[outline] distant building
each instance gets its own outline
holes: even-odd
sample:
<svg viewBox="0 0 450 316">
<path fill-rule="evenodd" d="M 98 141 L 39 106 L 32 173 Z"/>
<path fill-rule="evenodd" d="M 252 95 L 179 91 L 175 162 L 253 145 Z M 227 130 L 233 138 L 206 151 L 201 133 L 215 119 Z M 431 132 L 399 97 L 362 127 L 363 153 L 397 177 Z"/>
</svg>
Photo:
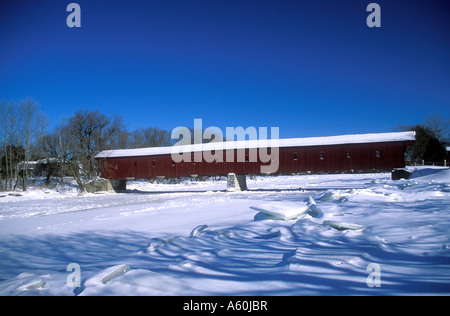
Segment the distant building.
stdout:
<svg viewBox="0 0 450 316">
<path fill-rule="evenodd" d="M 22 161 L 18 163 L 16 167 L 16 179 L 18 175 L 19 176 L 24 176 L 22 175 L 26 172 L 24 171 L 27 170 L 29 176 L 34 176 L 36 170 L 37 162 L 38 161 Z"/>
<path fill-rule="evenodd" d="M 52 177 L 57 177 L 72 176 L 64 165 L 59 158 L 48 158 L 35 161 L 22 161 L 17 164 L 16 169 L 16 176 L 23 176 L 26 167 L 29 177 L 47 177 L 50 171 Z"/>
</svg>

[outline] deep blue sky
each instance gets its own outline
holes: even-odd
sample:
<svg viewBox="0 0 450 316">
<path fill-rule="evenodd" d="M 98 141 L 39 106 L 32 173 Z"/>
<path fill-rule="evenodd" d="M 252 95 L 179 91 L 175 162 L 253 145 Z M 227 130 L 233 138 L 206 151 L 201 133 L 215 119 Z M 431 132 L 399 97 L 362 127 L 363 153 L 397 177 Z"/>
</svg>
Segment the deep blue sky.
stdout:
<svg viewBox="0 0 450 316">
<path fill-rule="evenodd" d="M 363 0 L 270 0 L 142 0 L 101 1 L 97 0 L 0 0 L 0 99 L 14 101 L 30 97 L 36 100 L 55 126 L 61 118 L 72 115 L 77 109 L 98 110 L 108 115 L 121 114 L 129 129 L 154 126 L 171 130 L 177 126 L 192 126 L 194 118 L 203 118 L 203 127 L 218 126 L 224 130 L 226 126 L 278 126 L 282 137 L 326 136 L 350 133 L 389 132 L 399 123 L 419 124 L 428 113 L 439 113 L 446 118 L 450 118 L 450 5 L 448 1 L 424 0 L 367 1 Z M 371 1 L 381 5 L 381 28 L 373 29 L 366 26 L 366 7 Z M 66 7 L 71 1 L 81 5 L 81 28 L 68 28 Z"/>
</svg>

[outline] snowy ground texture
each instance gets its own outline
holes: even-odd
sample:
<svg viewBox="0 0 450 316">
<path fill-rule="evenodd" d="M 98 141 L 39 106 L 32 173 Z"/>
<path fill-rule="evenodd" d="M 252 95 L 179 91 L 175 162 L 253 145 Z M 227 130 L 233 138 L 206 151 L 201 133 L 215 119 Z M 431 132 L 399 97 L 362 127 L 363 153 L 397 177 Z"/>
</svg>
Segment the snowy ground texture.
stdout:
<svg viewBox="0 0 450 316">
<path fill-rule="evenodd" d="M 129 193 L 84 194 L 80 197 L 74 188 L 57 186 L 51 189 L 34 188 L 18 197 L 0 192 L 0 295 L 391 295 L 450 294 L 450 174 L 448 169 L 425 169 L 417 169 L 410 180 L 390 181 L 390 174 L 280 176 L 247 179 L 249 192 L 225 192 L 226 181 L 210 182 L 186 182 L 179 184 L 153 184 L 143 181 L 129 182 Z"/>
</svg>

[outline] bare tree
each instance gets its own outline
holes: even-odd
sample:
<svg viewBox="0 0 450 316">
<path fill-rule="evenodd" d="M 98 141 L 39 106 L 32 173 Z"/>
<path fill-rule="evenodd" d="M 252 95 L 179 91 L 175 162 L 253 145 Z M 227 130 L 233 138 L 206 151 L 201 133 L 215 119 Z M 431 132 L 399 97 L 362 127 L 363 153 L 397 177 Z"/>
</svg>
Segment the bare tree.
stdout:
<svg viewBox="0 0 450 316">
<path fill-rule="evenodd" d="M 426 126 L 439 141 L 443 145 L 447 144 L 450 140 L 450 120 L 448 119 L 443 118 L 439 113 L 434 113 L 436 114 L 429 114 L 424 120 L 426 124 L 425 123 Z"/>
<path fill-rule="evenodd" d="M 27 99 L 20 102 L 17 108 L 17 132 L 20 145 L 24 148 L 25 154 L 25 158 L 23 166 L 23 190 L 26 191 L 29 174 L 28 173 L 28 163 L 31 159 L 33 146 L 44 133 L 48 124 L 48 118 L 41 112 L 40 112 L 38 104 L 32 99 Z"/>
<path fill-rule="evenodd" d="M 129 133 L 125 130 L 123 120 L 120 115 L 110 117 L 97 111 L 93 111 L 79 110 L 72 116 L 62 121 L 52 132 L 41 137 L 39 144 L 41 156 L 47 159 L 47 168 L 49 173 L 53 173 L 61 175 L 67 174 L 72 176 L 75 180 L 81 191 L 84 191 L 84 186 L 87 181 L 93 179 L 98 175 L 99 169 L 97 163 L 94 158 L 100 151 L 109 149 L 124 148 L 128 143 Z M 47 182 L 51 175 L 47 174 Z"/>
<path fill-rule="evenodd" d="M 7 103 L 4 101 L 0 102 L 0 140 L 3 151 L 4 165 L 5 170 L 2 170 L 2 175 L 5 179 L 5 183 L 4 188 L 11 190 L 13 181 L 15 178 L 15 187 L 17 184 L 17 176 L 16 167 L 18 162 L 15 160 L 21 155 L 17 155 L 17 150 L 21 148 L 24 152 L 24 162 L 22 163 L 23 173 L 22 177 L 23 181 L 23 190 L 27 190 L 28 170 L 28 162 L 31 158 L 34 146 L 37 140 L 42 134 L 46 127 L 48 122 L 46 116 L 39 111 L 39 107 L 37 103 L 31 99 L 27 99 L 18 103 Z"/>
<path fill-rule="evenodd" d="M 14 128 L 16 119 L 15 108 L 14 103 L 8 103 L 5 101 L 0 101 L 0 143 L 2 150 L 2 155 L 4 162 L 2 170 L 0 176 L 4 179 L 0 179 L 0 183 L 2 187 L 2 189 L 7 190 L 12 188 L 12 181 L 14 174 L 14 168 L 12 164 L 12 147 L 15 143 L 16 137 L 15 129 Z"/>
<path fill-rule="evenodd" d="M 103 136 L 103 134 L 110 122 L 109 118 L 105 115 L 97 111 L 90 112 L 88 111 L 77 111 L 69 120 L 65 130 L 70 135 L 63 135 L 66 137 L 73 138 L 73 142 L 72 146 L 77 154 L 75 158 L 83 165 L 83 170 L 86 177 L 90 178 L 95 175 L 94 155 L 101 150 L 106 141 Z"/>
<path fill-rule="evenodd" d="M 57 132 L 52 132 L 44 135 L 38 140 L 37 149 L 37 155 L 41 158 L 46 160 L 46 185 L 50 185 L 50 180 L 55 174 L 59 174 L 61 177 L 61 184 L 63 179 L 63 164 L 59 158 L 59 141 Z"/>
<path fill-rule="evenodd" d="M 155 147 L 159 147 L 168 146 L 172 145 L 171 133 L 169 131 L 161 129 L 154 127 L 150 127 L 146 128 L 139 128 L 135 130 L 131 134 L 131 146 L 134 148 Z"/>
<path fill-rule="evenodd" d="M 81 175 L 83 170 L 82 161 L 83 161 L 82 154 L 79 147 L 79 141 L 72 132 L 69 125 L 65 125 L 57 129 L 58 153 L 58 157 L 63 163 L 65 170 L 66 168 L 76 181 L 81 191 L 84 191 L 84 182 Z"/>
<path fill-rule="evenodd" d="M 91 111 L 81 110 L 76 112 L 73 116 L 67 119 L 59 128 L 57 132 L 58 136 L 58 156 L 63 162 L 69 173 L 73 175 L 82 192 L 84 189 L 84 181 L 94 179 L 98 174 L 99 170 L 96 162 L 94 158 L 100 151 L 114 148 L 121 144 L 119 140 L 124 141 L 124 135 L 128 135 L 125 130 L 122 118 L 118 115 L 110 117 L 97 111 Z"/>
<path fill-rule="evenodd" d="M 100 144 L 101 150 L 108 149 L 121 149 L 128 148 L 130 143 L 130 133 L 126 130 L 124 121 L 121 116 L 116 114 L 112 117 L 111 122 L 107 128 L 104 134 L 102 140 L 104 143 Z"/>
</svg>

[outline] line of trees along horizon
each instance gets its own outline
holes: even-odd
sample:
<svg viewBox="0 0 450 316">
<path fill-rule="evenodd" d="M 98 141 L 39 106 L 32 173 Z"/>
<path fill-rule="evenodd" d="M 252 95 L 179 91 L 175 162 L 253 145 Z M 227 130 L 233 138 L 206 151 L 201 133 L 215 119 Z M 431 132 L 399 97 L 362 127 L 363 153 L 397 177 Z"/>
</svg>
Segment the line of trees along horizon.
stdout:
<svg viewBox="0 0 450 316">
<path fill-rule="evenodd" d="M 62 174 L 73 176 L 82 192 L 86 182 L 97 177 L 99 172 L 95 157 L 100 151 L 115 149 L 172 146 L 171 132 L 155 127 L 138 128 L 130 132 L 126 129 L 124 121 L 120 115 L 108 116 L 97 111 L 77 110 L 74 115 L 62 120 L 56 127 L 50 130 L 48 117 L 39 109 L 39 105 L 33 99 L 28 99 L 18 102 L 10 102 L 0 101 L 0 191 L 16 190 L 20 186 L 25 192 L 28 186 L 29 172 L 29 162 L 38 160 L 46 161 L 46 169 L 47 185 L 53 175 Z M 17 169 L 20 162 L 20 170 Z"/>
<path fill-rule="evenodd" d="M 129 131 L 125 126 L 123 118 L 118 114 L 111 116 L 106 115 L 98 111 L 78 110 L 71 116 L 62 120 L 53 128 L 49 130 L 49 120 L 46 114 L 41 111 L 37 102 L 32 99 L 27 99 L 17 102 L 0 101 L 0 191 L 16 190 L 19 186 L 22 190 L 27 191 L 29 175 L 29 162 L 38 160 L 45 161 L 46 184 L 50 183 L 50 178 L 57 176 L 69 175 L 75 179 L 81 191 L 84 191 L 84 184 L 100 175 L 98 165 L 94 157 L 103 150 L 172 146 L 177 140 L 171 140 L 171 132 L 157 127 L 143 127 Z M 408 164 L 420 163 L 422 161 L 443 161 L 446 157 L 445 145 L 450 145 L 449 122 L 438 114 L 432 114 L 425 118 L 425 123 L 411 126 L 399 125 L 393 129 L 398 131 L 412 130 L 416 131 L 416 144 L 410 147 L 405 158 Z"/>
</svg>

